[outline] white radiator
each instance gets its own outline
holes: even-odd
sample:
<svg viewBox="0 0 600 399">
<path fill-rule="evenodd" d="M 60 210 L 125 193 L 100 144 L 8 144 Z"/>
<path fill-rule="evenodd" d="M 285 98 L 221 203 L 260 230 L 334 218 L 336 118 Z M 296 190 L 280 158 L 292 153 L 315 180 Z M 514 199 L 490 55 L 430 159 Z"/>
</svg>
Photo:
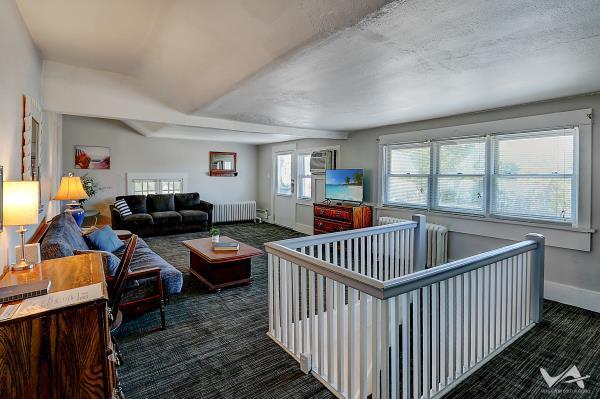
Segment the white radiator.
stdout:
<svg viewBox="0 0 600 399">
<path fill-rule="evenodd" d="M 426 250 L 427 255 L 426 258 L 426 268 L 443 264 L 447 262 L 448 230 L 445 226 L 435 224 L 427 223 L 426 228 L 427 241 Z M 378 223 L 380 225 L 395 223 L 406 221 L 405 219 L 390 217 L 380 217 Z"/>
<path fill-rule="evenodd" d="M 256 217 L 256 201 L 238 201 L 240 202 L 221 203 L 213 204 L 213 223 L 222 223 L 240 221 L 254 221 Z"/>
</svg>

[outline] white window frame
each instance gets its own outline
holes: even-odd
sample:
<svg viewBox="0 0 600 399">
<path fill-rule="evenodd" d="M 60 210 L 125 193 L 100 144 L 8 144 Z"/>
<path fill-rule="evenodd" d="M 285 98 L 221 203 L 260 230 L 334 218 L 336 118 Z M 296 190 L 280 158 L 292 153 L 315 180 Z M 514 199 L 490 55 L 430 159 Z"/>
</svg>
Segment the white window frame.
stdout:
<svg viewBox="0 0 600 399">
<path fill-rule="evenodd" d="M 375 191 L 377 195 L 376 209 L 378 215 L 394 215 L 400 217 L 410 217 L 416 210 L 427 215 L 429 221 L 447 226 L 450 231 L 501 239 L 518 240 L 528 233 L 537 232 L 546 236 L 546 244 L 550 246 L 589 252 L 591 248 L 591 234 L 596 231 L 591 227 L 592 155 L 592 109 L 580 109 L 577 110 L 476 123 L 472 124 L 398 133 L 397 127 L 392 126 L 375 129 L 379 132 L 379 165 Z M 413 143 L 429 140 L 438 140 L 500 134 L 551 130 L 578 127 L 575 139 L 574 158 L 577 192 L 574 193 L 577 212 L 571 224 L 515 219 L 493 218 L 483 215 L 443 212 L 432 209 L 415 209 L 384 204 L 384 173 L 385 145 Z M 492 156 L 488 156 L 488 164 Z"/>
<path fill-rule="evenodd" d="M 154 183 L 156 188 L 158 183 L 157 183 L 156 179 L 134 179 L 133 181 L 132 179 L 133 193 L 135 195 L 140 195 L 157 194 L 159 190 L 154 190 L 157 192 L 152 193 L 151 194 L 147 188 L 148 183 Z M 137 183 L 141 183 L 143 187 L 141 192 L 135 190 L 135 186 Z M 144 185 L 146 185 L 145 189 Z"/>
<path fill-rule="evenodd" d="M 308 165 L 310 170 L 310 157 L 312 152 L 299 151 L 297 154 L 297 199 L 300 201 L 312 201 L 313 194 L 312 181 L 312 172 L 307 175 L 302 174 L 304 167 L 304 158 L 308 157 Z M 303 194 L 303 182 L 305 178 L 311 180 L 311 191 L 308 196 Z"/>
<path fill-rule="evenodd" d="M 159 192 L 162 194 L 168 194 L 183 193 L 183 179 L 166 179 L 162 178 L 164 179 L 159 179 L 158 182 Z M 175 192 L 175 187 L 174 187 L 176 182 L 180 182 L 180 190 L 179 192 Z M 166 191 L 165 190 L 164 192 L 162 187 L 163 183 L 167 183 L 168 187 Z"/>
<path fill-rule="evenodd" d="M 135 195 L 135 182 L 140 180 L 145 181 L 155 181 L 156 183 L 157 190 L 156 194 L 163 194 L 161 187 L 161 182 L 168 181 L 181 181 L 181 193 L 186 192 L 188 185 L 188 177 L 187 173 L 147 173 L 129 172 L 126 174 L 127 184 L 127 195 Z"/>
<path fill-rule="evenodd" d="M 513 216 L 509 214 L 495 214 L 493 203 L 496 197 L 496 187 L 495 182 L 497 166 L 497 148 L 498 142 L 511 136 L 518 137 L 551 137 L 559 135 L 558 131 L 571 130 L 575 145 L 577 141 L 578 127 L 567 129 L 550 129 L 526 132 L 493 134 L 478 137 L 460 138 L 428 141 L 403 145 L 388 144 L 384 146 L 384 178 L 382 186 L 383 206 L 395 206 L 447 213 L 480 215 L 489 218 L 496 219 L 521 220 L 529 222 L 554 224 L 573 225 L 577 221 L 576 217 L 578 206 L 576 199 L 578 190 L 577 167 L 573 165 L 571 193 L 571 214 L 572 220 L 564 221 L 557 219 L 538 216 Z M 443 207 L 438 205 L 437 192 L 438 177 L 447 175 L 439 175 L 439 148 L 441 144 L 453 141 L 473 142 L 485 139 L 485 149 L 484 153 L 486 166 L 483 175 L 461 175 L 466 177 L 475 176 L 483 178 L 482 207 L 481 211 L 476 210 L 472 211 L 462 208 Z M 426 177 L 428 182 L 427 204 L 422 206 L 418 204 L 397 202 L 391 202 L 387 200 L 387 182 L 389 177 L 407 177 L 407 174 L 390 174 L 388 162 L 390 156 L 389 152 L 396 148 L 422 148 L 427 146 L 430 150 L 430 174 L 410 174 L 409 177 Z M 548 177 L 556 178 L 560 177 L 552 175 Z M 577 153 L 577 147 L 572 150 Z"/>
<path fill-rule="evenodd" d="M 430 194 L 429 209 L 442 212 L 447 212 L 472 215 L 486 215 L 488 200 L 490 193 L 488 184 L 489 178 L 489 142 L 488 137 L 484 136 L 478 137 L 463 137 L 438 140 L 432 142 L 431 153 L 431 175 Z M 476 174 L 443 174 L 439 173 L 440 168 L 439 164 L 440 156 L 440 146 L 451 144 L 452 142 L 465 143 L 482 141 L 483 138 L 484 144 L 484 149 L 485 167 L 482 175 Z M 466 208 L 458 208 L 446 207 L 439 205 L 438 192 L 438 181 L 440 177 L 483 177 L 482 202 L 482 210 L 470 210 Z"/>
<path fill-rule="evenodd" d="M 393 145 L 386 146 L 384 150 L 384 179 L 382 183 L 384 188 L 386 185 L 389 177 L 397 177 L 401 178 L 405 177 L 426 178 L 427 180 L 428 199 L 425 205 L 421 205 L 412 203 L 394 202 L 387 201 L 387 192 L 383 190 L 383 203 L 387 205 L 411 208 L 416 209 L 428 209 L 431 196 L 431 183 L 432 177 L 431 172 L 432 168 L 431 159 L 432 153 L 431 144 L 428 140 L 424 142 Z M 389 167 L 388 163 L 390 158 L 390 151 L 396 148 L 422 148 L 425 147 L 430 147 L 430 168 L 428 174 L 394 174 L 389 172 Z"/>
<path fill-rule="evenodd" d="M 519 138 L 528 138 L 561 136 L 560 131 L 565 129 L 554 129 L 517 133 L 508 135 L 504 134 L 492 135 L 489 144 L 489 184 L 488 189 L 490 196 L 488 203 L 488 209 L 487 216 L 500 219 L 531 221 L 550 224 L 555 223 L 567 225 L 577 225 L 579 204 L 577 200 L 579 188 L 578 159 L 577 155 L 578 151 L 578 127 L 572 128 L 573 144 L 573 161 L 571 179 L 571 220 L 562 222 L 557 219 L 541 217 L 531 218 L 509 215 L 500 213 L 496 213 L 494 201 L 496 200 L 496 178 L 501 175 L 498 171 L 498 143 L 504 139 Z M 542 175 L 540 174 L 535 177 L 556 178 L 564 178 L 565 175 Z M 521 173 L 514 176 L 526 176 Z"/>
</svg>

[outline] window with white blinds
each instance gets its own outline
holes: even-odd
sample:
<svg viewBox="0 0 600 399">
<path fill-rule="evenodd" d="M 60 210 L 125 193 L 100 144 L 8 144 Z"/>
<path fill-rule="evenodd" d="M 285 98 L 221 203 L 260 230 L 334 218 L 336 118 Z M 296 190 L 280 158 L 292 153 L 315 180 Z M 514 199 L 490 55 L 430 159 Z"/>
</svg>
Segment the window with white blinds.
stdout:
<svg viewBox="0 0 600 399">
<path fill-rule="evenodd" d="M 574 201 L 576 184 L 574 169 L 574 135 L 572 129 L 561 129 L 553 131 L 541 132 L 529 134 L 494 136 L 493 140 L 494 162 L 492 181 L 492 214 L 502 216 L 522 218 L 545 219 L 555 221 L 572 222 L 574 215 Z"/>
<path fill-rule="evenodd" d="M 576 158 L 577 128 L 510 134 L 491 134 L 486 136 L 447 140 L 438 140 L 414 144 L 384 146 L 384 171 L 382 197 L 384 205 L 420 208 L 436 211 L 479 215 L 491 218 L 504 218 L 569 223 L 576 223 L 577 207 L 577 175 Z"/>
<path fill-rule="evenodd" d="M 387 169 L 385 179 L 385 203 L 394 205 L 418 207 L 427 207 L 429 194 L 430 166 L 430 153 L 431 149 L 429 143 L 424 144 L 401 146 L 391 146 L 386 150 L 387 155 L 386 160 Z"/>
<path fill-rule="evenodd" d="M 482 214 L 485 211 L 484 192 L 486 169 L 486 141 L 485 137 L 473 139 L 452 140 L 433 143 L 433 148 L 437 159 L 434 177 L 434 195 L 432 208 L 442 210 L 448 210 Z"/>
<path fill-rule="evenodd" d="M 299 182 L 298 197 L 299 199 L 310 200 L 312 197 L 312 193 L 311 189 L 312 179 L 310 168 L 310 162 L 311 154 L 300 154 L 298 157 L 298 184 Z"/>
</svg>

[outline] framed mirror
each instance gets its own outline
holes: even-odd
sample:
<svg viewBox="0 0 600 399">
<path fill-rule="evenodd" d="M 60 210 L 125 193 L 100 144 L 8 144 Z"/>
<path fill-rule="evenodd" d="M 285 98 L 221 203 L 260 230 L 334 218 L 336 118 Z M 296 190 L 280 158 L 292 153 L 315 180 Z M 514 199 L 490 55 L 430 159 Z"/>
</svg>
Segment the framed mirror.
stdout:
<svg viewBox="0 0 600 399">
<path fill-rule="evenodd" d="M 210 166 L 210 176 L 237 176 L 237 168 L 236 163 L 237 153 L 233 152 L 212 152 L 212 150 L 209 154 Z"/>
<path fill-rule="evenodd" d="M 22 95 L 23 109 L 22 140 L 22 180 L 27 181 L 37 181 L 41 183 L 41 170 L 43 151 L 43 111 L 40 103 L 32 97 L 27 95 Z M 39 212 L 43 214 L 42 190 L 39 190 Z"/>
</svg>

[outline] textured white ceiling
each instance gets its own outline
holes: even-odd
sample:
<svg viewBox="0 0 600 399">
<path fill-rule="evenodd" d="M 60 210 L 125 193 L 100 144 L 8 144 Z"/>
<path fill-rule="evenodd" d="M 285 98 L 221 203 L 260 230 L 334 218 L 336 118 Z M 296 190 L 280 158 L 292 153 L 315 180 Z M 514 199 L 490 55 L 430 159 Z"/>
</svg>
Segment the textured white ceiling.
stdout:
<svg viewBox="0 0 600 399">
<path fill-rule="evenodd" d="M 386 0 L 229 0 L 225 1 L 197 0 L 17 0 L 21 12 L 35 42 L 47 60 L 131 75 L 140 80 L 149 91 L 179 111 L 190 113 L 227 92 L 239 83 L 280 57 L 313 39 L 358 22 L 361 18 L 382 6 Z"/>
<path fill-rule="evenodd" d="M 31 33 L 45 60 L 88 68 L 90 77 L 94 70 L 113 72 L 115 85 L 133 84 L 144 91 L 155 108 L 161 103 L 165 110 L 153 115 L 180 113 L 180 119 L 193 120 L 184 130 L 175 122 L 154 117 L 145 119 L 120 106 L 117 119 L 134 119 L 142 134 L 149 130 L 144 120 L 167 125 L 152 125 L 152 135 L 174 135 L 194 137 L 194 123 L 200 135 L 207 126 L 205 117 L 264 125 L 314 129 L 312 135 L 333 130 L 351 130 L 462 113 L 600 90 L 600 0 L 459 0 L 403 0 L 384 5 L 386 0 L 239 0 L 217 1 L 183 0 L 16 0 Z M 74 99 L 59 95 L 69 86 L 66 66 L 62 77 L 46 85 L 54 88 L 49 98 L 60 98 L 64 113 Z M 93 105 L 98 92 L 108 95 L 100 80 L 76 87 L 85 92 L 86 103 Z M 278 141 L 298 132 L 283 129 Z M 231 136 L 239 138 L 243 128 Z M 270 131 L 257 125 L 255 130 Z M 72 110 L 83 105 L 71 104 Z"/>
<path fill-rule="evenodd" d="M 340 31 L 325 39 L 310 45 L 261 73 L 201 110 L 200 114 L 240 120 L 308 128 L 351 130 L 463 113 L 595 91 L 600 89 L 600 0 L 512 0 L 492 1 L 470 0 L 453 1 L 419 0 L 392 3 L 357 25 Z"/>
</svg>

